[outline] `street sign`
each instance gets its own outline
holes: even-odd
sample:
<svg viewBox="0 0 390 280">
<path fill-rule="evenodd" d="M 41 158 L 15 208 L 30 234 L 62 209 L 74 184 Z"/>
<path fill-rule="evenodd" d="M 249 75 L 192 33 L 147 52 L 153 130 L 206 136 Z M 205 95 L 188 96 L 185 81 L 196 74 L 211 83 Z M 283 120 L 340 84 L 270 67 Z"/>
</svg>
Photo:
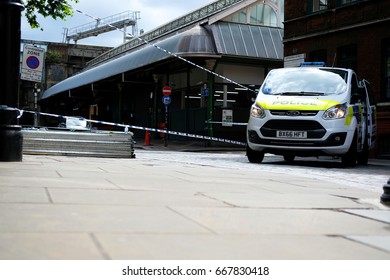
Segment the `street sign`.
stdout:
<svg viewBox="0 0 390 280">
<path fill-rule="evenodd" d="M 42 79 L 43 68 L 44 62 L 44 57 L 45 51 L 44 49 L 29 45 L 24 45 L 22 65 L 21 72 L 21 79 L 40 83 Z"/>
<path fill-rule="evenodd" d="M 163 86 L 162 92 L 164 96 L 170 96 L 172 91 L 170 87 L 169 86 L 165 86 L 164 88 Z"/>
<path fill-rule="evenodd" d="M 172 100 L 170 96 L 163 96 L 162 99 L 163 104 L 165 105 L 169 105 L 170 104 Z"/>
</svg>

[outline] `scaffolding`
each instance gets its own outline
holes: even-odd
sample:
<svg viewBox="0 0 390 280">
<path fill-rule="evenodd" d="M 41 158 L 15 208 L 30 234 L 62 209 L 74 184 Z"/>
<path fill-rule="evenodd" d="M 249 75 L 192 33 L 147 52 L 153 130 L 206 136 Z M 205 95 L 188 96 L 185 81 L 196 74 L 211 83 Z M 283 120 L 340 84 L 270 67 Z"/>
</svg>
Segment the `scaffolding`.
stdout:
<svg viewBox="0 0 390 280">
<path fill-rule="evenodd" d="M 90 37 L 115 30 L 117 28 L 122 29 L 126 31 L 126 28 L 130 26 L 132 27 L 132 32 L 133 36 L 138 33 L 137 26 L 137 20 L 140 19 L 140 11 L 127 11 L 121 13 L 104 18 L 82 25 L 72 28 L 66 29 L 64 38 L 64 42 L 70 43 L 72 39 L 76 44 L 78 40 Z M 124 43 L 129 38 L 126 36 L 127 32 L 124 32 L 123 41 Z"/>
</svg>

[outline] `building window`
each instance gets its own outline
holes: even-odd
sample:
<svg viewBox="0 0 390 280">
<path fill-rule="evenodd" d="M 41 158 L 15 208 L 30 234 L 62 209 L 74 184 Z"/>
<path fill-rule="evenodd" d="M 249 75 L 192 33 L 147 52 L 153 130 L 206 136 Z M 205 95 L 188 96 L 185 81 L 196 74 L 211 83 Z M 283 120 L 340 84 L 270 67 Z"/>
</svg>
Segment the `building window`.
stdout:
<svg viewBox="0 0 390 280">
<path fill-rule="evenodd" d="M 234 14 L 224 19 L 225 21 L 239 23 L 277 27 L 283 27 L 284 6 L 284 2 L 280 0 L 267 0 L 259 4 L 255 4 L 237 12 Z"/>
<path fill-rule="evenodd" d="M 384 97 L 386 101 L 390 100 L 390 39 L 387 39 L 384 44 L 384 66 L 385 73 L 384 77 L 385 87 Z"/>
<path fill-rule="evenodd" d="M 247 23 L 247 11 L 245 10 L 243 10 L 241 11 L 237 13 L 236 13 L 230 17 L 229 21 L 237 23 Z"/>
<path fill-rule="evenodd" d="M 319 50 L 311 51 L 309 54 L 309 61 L 314 62 L 327 62 L 327 50 L 325 49 L 321 50 Z"/>
<path fill-rule="evenodd" d="M 262 4 L 260 4 L 255 6 L 251 9 L 250 18 L 250 24 L 260 25 L 271 26 L 277 26 L 277 17 L 274 11 L 270 6 Z"/>
<path fill-rule="evenodd" d="M 355 2 L 357 2 L 360 0 L 337 0 L 336 4 L 338 5 L 336 6 L 340 6 L 348 4 Z"/>
<path fill-rule="evenodd" d="M 310 13 L 317 12 L 319 11 L 328 9 L 328 0 L 309 0 L 307 1 L 308 5 L 308 12 Z"/>
<path fill-rule="evenodd" d="M 356 71 L 357 69 L 357 46 L 355 45 L 347 45 L 349 46 L 344 46 L 339 48 L 337 52 L 337 54 L 338 60 L 337 58 L 338 63 L 337 63 L 339 67 L 352 69 Z"/>
</svg>

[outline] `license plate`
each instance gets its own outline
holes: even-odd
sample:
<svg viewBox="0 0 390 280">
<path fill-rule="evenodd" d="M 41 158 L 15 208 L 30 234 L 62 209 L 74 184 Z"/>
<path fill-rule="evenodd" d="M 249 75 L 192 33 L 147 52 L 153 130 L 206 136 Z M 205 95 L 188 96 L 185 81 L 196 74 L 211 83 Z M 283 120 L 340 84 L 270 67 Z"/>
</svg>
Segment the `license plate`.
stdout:
<svg viewBox="0 0 390 280">
<path fill-rule="evenodd" d="M 281 138 L 297 138 L 299 139 L 303 138 L 307 138 L 307 132 L 305 131 L 277 131 L 276 137 Z"/>
</svg>

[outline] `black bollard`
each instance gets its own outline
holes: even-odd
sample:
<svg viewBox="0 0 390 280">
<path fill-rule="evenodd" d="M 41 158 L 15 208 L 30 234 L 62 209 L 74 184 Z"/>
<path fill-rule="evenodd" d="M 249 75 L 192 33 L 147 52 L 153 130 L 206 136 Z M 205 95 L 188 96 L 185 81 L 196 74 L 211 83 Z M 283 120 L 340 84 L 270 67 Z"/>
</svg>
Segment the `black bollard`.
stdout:
<svg viewBox="0 0 390 280">
<path fill-rule="evenodd" d="M 21 128 L 18 123 L 19 110 L 15 109 L 17 106 L 19 87 L 20 49 L 21 37 L 21 13 L 24 8 L 21 0 L 0 0 L 0 38 L 2 38 L 2 42 L 0 45 L 0 53 L 3 54 L 3 69 L 5 69 L 0 76 L 0 161 L 22 161 L 23 139 Z"/>
<path fill-rule="evenodd" d="M 390 206 L 390 178 L 387 183 L 383 187 L 384 192 L 381 197 L 381 203 L 386 204 L 384 205 Z"/>
</svg>

